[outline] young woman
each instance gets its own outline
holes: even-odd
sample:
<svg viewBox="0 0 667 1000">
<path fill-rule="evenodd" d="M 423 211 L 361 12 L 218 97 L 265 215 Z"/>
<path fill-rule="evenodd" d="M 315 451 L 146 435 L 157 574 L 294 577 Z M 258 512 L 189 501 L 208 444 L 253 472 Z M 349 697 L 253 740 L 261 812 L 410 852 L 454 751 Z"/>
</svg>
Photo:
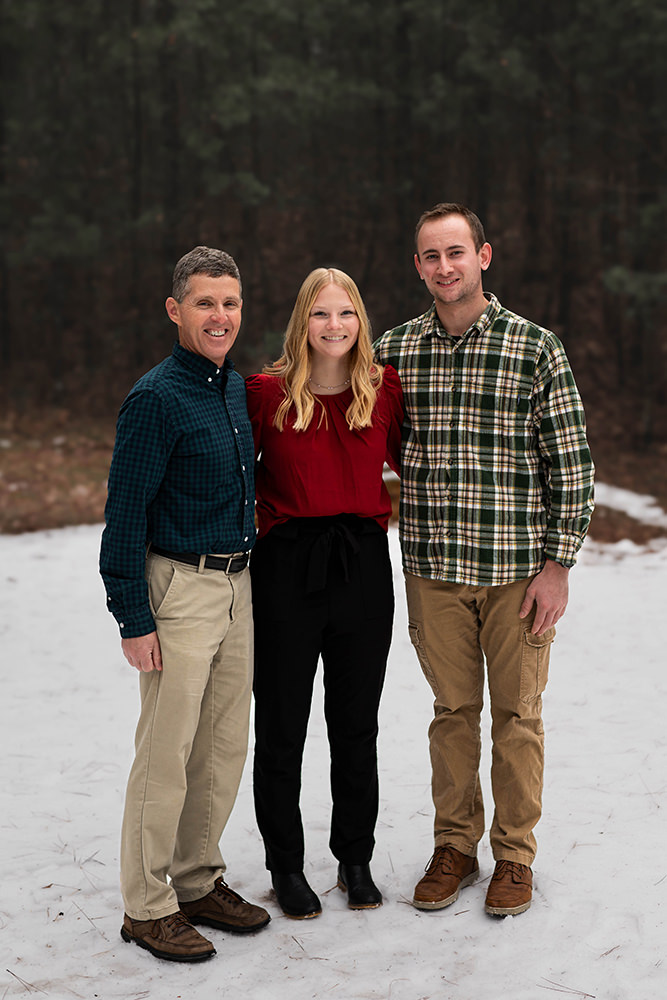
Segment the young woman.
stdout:
<svg viewBox="0 0 667 1000">
<path fill-rule="evenodd" d="M 378 807 L 377 718 L 395 606 L 386 534 L 392 505 L 382 477 L 384 461 L 398 469 L 403 410 L 401 389 L 395 369 L 373 363 L 368 317 L 353 279 L 337 269 L 318 268 L 307 277 L 298 294 L 279 360 L 247 380 L 248 406 L 257 452 L 257 508 L 260 535 L 251 559 L 255 629 L 255 722 L 254 789 L 257 818 L 276 897 L 285 914 L 296 919 L 319 916 L 322 905 L 304 876 L 304 837 L 299 804 L 302 758 L 318 658 L 322 656 L 327 730 L 330 744 L 332 809 L 330 847 L 338 862 L 338 886 L 348 893 L 348 904 L 352 909 L 378 907 L 383 899 L 369 872 Z"/>
</svg>

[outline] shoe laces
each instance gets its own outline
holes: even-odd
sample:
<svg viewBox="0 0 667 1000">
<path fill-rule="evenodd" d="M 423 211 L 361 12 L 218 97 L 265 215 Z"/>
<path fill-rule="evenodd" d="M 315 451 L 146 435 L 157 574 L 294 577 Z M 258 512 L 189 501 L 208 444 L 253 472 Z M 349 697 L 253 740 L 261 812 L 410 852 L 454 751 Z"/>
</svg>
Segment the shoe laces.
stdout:
<svg viewBox="0 0 667 1000">
<path fill-rule="evenodd" d="M 214 891 L 219 895 L 223 896 L 232 901 L 239 903 L 244 903 L 245 901 L 241 896 L 228 886 L 221 876 L 216 879 L 214 886 Z"/>
<path fill-rule="evenodd" d="M 444 845 L 435 848 L 434 852 L 425 869 L 426 874 L 431 874 L 440 868 L 443 874 L 448 874 L 454 872 L 454 857 L 450 845 Z"/>
<path fill-rule="evenodd" d="M 492 879 L 498 880 L 509 876 L 514 883 L 527 883 L 526 872 L 529 866 L 520 863 L 502 859 L 497 862 Z"/>
<path fill-rule="evenodd" d="M 162 918 L 162 924 L 173 936 L 177 936 L 187 930 L 192 928 L 192 925 L 186 916 L 181 910 Z"/>
</svg>

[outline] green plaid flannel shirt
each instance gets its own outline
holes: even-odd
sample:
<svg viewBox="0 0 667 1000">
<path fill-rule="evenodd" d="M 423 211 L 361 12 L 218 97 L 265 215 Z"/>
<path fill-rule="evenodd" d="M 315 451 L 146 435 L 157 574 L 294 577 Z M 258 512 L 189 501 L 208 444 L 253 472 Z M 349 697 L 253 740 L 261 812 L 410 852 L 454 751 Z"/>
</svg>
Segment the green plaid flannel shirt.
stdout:
<svg viewBox="0 0 667 1000">
<path fill-rule="evenodd" d="M 586 534 L 593 508 L 593 466 L 587 441 L 582 403 L 564 349 L 555 335 L 502 308 L 495 296 L 487 295 L 490 305 L 458 341 L 446 333 L 433 306 L 421 316 L 385 333 L 374 343 L 377 361 L 394 365 L 402 382 L 405 404 L 401 468 L 400 531 L 404 569 L 417 576 L 478 586 L 499 585 L 530 577 L 541 569 L 546 557 L 571 567 Z"/>
</svg>

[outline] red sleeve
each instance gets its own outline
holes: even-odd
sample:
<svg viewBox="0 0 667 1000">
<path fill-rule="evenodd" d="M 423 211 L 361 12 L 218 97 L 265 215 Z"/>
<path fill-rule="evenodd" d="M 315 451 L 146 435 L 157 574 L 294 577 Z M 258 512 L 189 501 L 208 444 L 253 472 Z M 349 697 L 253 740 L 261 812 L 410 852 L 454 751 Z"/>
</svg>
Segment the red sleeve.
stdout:
<svg viewBox="0 0 667 1000">
<path fill-rule="evenodd" d="M 399 377 L 395 369 L 390 365 L 385 365 L 383 379 L 383 386 L 386 396 L 390 420 L 387 438 L 387 447 L 386 462 L 396 474 L 400 476 L 400 463 L 403 419 L 404 413 L 403 395 Z"/>
<path fill-rule="evenodd" d="M 262 443 L 262 434 L 266 410 L 265 401 L 269 386 L 267 381 L 271 376 L 259 374 L 248 376 L 245 381 L 248 414 L 252 427 L 255 450 L 255 457 L 260 454 Z"/>
</svg>

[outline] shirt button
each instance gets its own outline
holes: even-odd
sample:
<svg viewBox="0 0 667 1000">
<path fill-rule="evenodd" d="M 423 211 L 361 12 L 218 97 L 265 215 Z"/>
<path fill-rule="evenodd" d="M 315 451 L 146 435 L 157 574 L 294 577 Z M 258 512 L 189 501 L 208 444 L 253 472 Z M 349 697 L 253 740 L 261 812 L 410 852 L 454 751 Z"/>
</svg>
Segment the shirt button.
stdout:
<svg viewBox="0 0 667 1000">
<path fill-rule="evenodd" d="M 234 430 L 237 435 L 238 433 L 238 428 L 235 427 Z"/>
<path fill-rule="evenodd" d="M 212 382 L 212 378 L 210 377 L 206 380 L 210 383 Z"/>
<path fill-rule="evenodd" d="M 121 629 L 125 627 L 125 624 L 121 622 L 120 624 L 119 622 L 119 626 Z"/>
<path fill-rule="evenodd" d="M 247 543 L 248 539 L 248 537 L 247 535 L 244 539 L 244 541 L 246 541 Z"/>
<path fill-rule="evenodd" d="M 244 465 L 242 465 L 242 470 L 245 471 L 246 471 L 246 466 Z"/>
</svg>

